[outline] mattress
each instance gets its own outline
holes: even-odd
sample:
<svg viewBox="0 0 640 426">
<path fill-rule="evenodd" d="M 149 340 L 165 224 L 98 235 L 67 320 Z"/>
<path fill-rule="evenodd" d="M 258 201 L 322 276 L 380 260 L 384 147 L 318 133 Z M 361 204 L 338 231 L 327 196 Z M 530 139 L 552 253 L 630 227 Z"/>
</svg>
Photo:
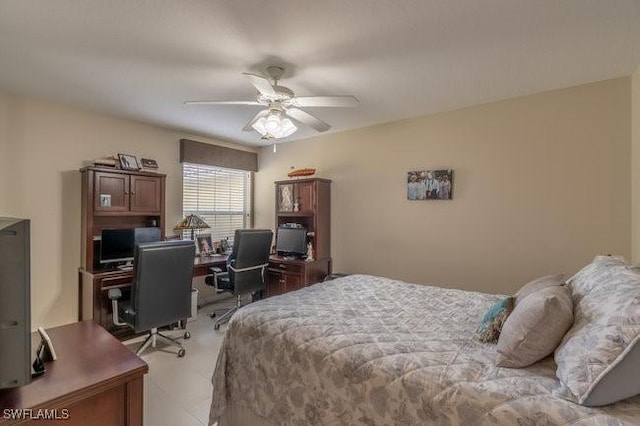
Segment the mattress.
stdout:
<svg viewBox="0 0 640 426">
<path fill-rule="evenodd" d="M 238 311 L 230 321 L 212 379 L 214 387 L 210 416 L 211 425 L 232 405 L 246 409 L 276 425 L 426 425 L 627 425 L 640 424 L 640 396 L 599 408 L 583 407 L 553 395 L 560 385 L 555 376 L 555 364 L 551 357 L 524 369 L 508 369 L 495 366 L 496 345 L 477 342 L 474 333 L 482 314 L 501 296 L 413 284 L 367 275 L 352 275 L 251 304 Z"/>
</svg>

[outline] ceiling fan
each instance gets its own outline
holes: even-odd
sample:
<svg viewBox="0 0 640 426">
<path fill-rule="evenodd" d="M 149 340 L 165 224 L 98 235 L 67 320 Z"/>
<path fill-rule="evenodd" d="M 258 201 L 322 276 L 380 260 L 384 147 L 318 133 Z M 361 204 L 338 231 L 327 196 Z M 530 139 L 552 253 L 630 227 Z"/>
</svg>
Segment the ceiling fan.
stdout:
<svg viewBox="0 0 640 426">
<path fill-rule="evenodd" d="M 266 71 L 273 84 L 265 77 L 250 73 L 243 73 L 258 91 L 256 101 L 231 101 L 217 100 L 185 101 L 186 105 L 242 105 L 265 106 L 266 108 L 258 113 L 248 121 L 242 130 L 247 131 L 255 130 L 262 135 L 262 140 L 278 139 L 286 137 L 294 133 L 298 128 L 290 119 L 310 127 L 320 132 L 328 131 L 332 126 L 300 108 L 301 107 L 355 107 L 360 102 L 353 96 L 296 96 L 292 90 L 278 83 L 285 71 L 283 67 L 277 66 L 268 66 Z"/>
</svg>

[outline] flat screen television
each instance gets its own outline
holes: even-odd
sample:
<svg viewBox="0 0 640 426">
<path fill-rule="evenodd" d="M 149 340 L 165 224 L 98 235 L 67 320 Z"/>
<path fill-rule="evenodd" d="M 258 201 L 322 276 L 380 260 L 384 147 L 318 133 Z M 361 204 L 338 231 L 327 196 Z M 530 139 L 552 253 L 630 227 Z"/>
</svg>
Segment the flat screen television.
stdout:
<svg viewBox="0 0 640 426">
<path fill-rule="evenodd" d="M 144 227 L 142 228 L 104 229 L 101 234 L 100 255 L 100 263 L 104 264 L 108 263 L 131 262 L 134 260 L 135 247 L 139 244 L 153 242 L 157 242 L 161 240 L 161 232 L 160 228 L 154 227 Z"/>
<path fill-rule="evenodd" d="M 28 384 L 31 380 L 31 330 L 30 307 L 30 221 L 25 219 L 0 218 L 0 389 L 16 387 Z"/>
<path fill-rule="evenodd" d="M 306 257 L 307 249 L 307 228 L 287 227 L 282 226 L 277 229 L 276 240 L 276 250 L 279 255 L 286 256 L 293 256 L 302 258 Z"/>
</svg>

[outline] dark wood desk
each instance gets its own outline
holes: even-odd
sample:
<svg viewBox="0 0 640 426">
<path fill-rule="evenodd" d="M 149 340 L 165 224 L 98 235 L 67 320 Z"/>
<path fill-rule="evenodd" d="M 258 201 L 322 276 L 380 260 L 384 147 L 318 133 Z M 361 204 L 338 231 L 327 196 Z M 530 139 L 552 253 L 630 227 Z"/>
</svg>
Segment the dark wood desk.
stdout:
<svg viewBox="0 0 640 426">
<path fill-rule="evenodd" d="M 196 257 L 194 263 L 194 277 L 199 276 L 205 276 L 210 274 L 210 267 L 222 267 L 224 270 L 226 267 L 227 255 L 213 255 L 215 256 L 201 257 Z"/>
<path fill-rule="evenodd" d="M 312 261 L 292 259 L 286 259 L 282 256 L 272 255 L 269 260 L 267 288 L 266 289 L 266 296 L 269 297 L 289 292 L 323 281 L 325 277 L 331 273 L 331 258 L 317 259 Z"/>
<path fill-rule="evenodd" d="M 130 290 L 133 279 L 133 271 L 109 270 L 89 272 L 83 268 L 79 268 L 79 321 L 92 319 L 108 331 L 121 339 L 132 337 L 133 333 L 130 328 L 114 326 L 112 319 L 111 302 L 108 298 L 108 290 L 118 288 L 126 293 Z M 219 255 L 206 257 L 196 257 L 194 261 L 194 277 L 209 275 L 211 267 L 226 267 L 227 255 Z"/>
<path fill-rule="evenodd" d="M 143 375 L 148 372 L 147 364 L 101 327 L 89 320 L 54 328 L 48 330 L 58 357 L 57 361 L 45 363 L 46 371 L 44 375 L 36 378 L 28 385 L 11 389 L 0 390 L 0 425 L 18 424 L 25 425 L 39 425 L 62 424 L 72 426 L 91 425 L 100 426 L 115 425 L 143 426 Z M 5 419 L 3 414 L 5 409 L 32 409 L 32 415 L 36 417 L 38 409 L 55 410 L 59 422 L 27 419 L 18 421 Z M 68 419 L 62 420 L 66 413 Z"/>
</svg>

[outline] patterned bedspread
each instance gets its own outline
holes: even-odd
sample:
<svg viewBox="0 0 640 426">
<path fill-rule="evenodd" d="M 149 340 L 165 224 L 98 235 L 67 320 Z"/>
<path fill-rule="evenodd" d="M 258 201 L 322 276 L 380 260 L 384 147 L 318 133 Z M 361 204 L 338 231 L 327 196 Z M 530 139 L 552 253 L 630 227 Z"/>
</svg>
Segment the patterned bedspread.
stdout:
<svg viewBox="0 0 640 426">
<path fill-rule="evenodd" d="M 412 284 L 373 276 L 353 275 L 252 304 L 240 310 L 231 320 L 213 377 L 212 423 L 223 413 L 229 401 L 246 407 L 276 425 L 496 425 L 640 425 L 640 396 L 598 409 L 583 407 L 551 394 L 558 386 L 553 359 L 549 358 L 526 369 L 507 369 L 494 366 L 495 345 L 479 343 L 473 336 L 482 313 L 500 296 Z"/>
</svg>

